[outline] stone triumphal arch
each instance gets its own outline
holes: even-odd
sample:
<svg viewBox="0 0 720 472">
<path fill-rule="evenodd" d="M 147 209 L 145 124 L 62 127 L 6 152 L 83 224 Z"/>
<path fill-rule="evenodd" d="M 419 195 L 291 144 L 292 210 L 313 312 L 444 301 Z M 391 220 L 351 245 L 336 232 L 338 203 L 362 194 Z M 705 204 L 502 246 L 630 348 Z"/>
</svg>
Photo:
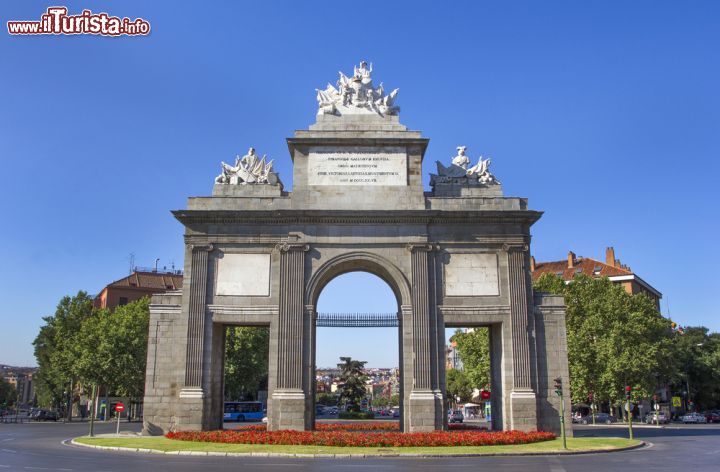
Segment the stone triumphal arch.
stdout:
<svg viewBox="0 0 720 472">
<path fill-rule="evenodd" d="M 396 89 L 388 93 L 372 83 L 372 67 L 363 62 L 348 76 L 341 73 L 337 85 L 317 91 L 318 109 L 316 123 L 287 139 L 293 170 L 293 192 L 287 192 L 269 160 L 252 149 L 232 164 L 223 163 L 210 197 L 190 197 L 187 209 L 172 212 L 185 227 L 185 278 L 183 290 L 156 296 L 152 300 L 144 411 L 145 433 L 159 434 L 172 430 L 205 430 L 222 428 L 224 335 L 226 325 L 268 326 L 270 330 L 268 429 L 312 429 L 314 422 L 315 342 L 316 302 L 324 286 L 337 275 L 360 270 L 377 275 L 392 288 L 398 301 L 401 361 L 402 430 L 422 431 L 446 428 L 445 327 L 489 327 L 491 336 L 494 429 L 559 430 L 559 401 L 552 390 L 552 378 L 561 377 L 568 382 L 563 298 L 533 292 L 529 272 L 530 227 L 542 213 L 528 209 L 527 199 L 503 196 L 501 184 L 489 170 L 489 160 L 472 161 L 461 145 L 453 158 L 439 160 L 430 176 L 431 192 L 423 191 L 422 164 L 429 140 L 399 123 Z"/>
</svg>

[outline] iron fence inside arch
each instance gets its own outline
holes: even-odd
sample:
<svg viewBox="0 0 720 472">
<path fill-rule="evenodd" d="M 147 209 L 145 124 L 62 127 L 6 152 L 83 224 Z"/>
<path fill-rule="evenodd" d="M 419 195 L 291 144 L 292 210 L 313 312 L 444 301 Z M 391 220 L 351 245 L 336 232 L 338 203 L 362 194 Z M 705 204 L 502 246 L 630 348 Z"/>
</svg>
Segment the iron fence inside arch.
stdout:
<svg viewBox="0 0 720 472">
<path fill-rule="evenodd" d="M 316 322 L 316 327 L 399 327 L 398 313 L 317 313 Z"/>
</svg>

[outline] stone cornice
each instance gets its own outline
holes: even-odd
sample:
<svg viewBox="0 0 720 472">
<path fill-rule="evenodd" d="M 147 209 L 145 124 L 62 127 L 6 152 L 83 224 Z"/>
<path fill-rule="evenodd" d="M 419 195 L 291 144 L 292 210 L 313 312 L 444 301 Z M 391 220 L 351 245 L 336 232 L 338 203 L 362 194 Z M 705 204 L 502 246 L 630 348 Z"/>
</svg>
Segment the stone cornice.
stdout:
<svg viewBox="0 0 720 472">
<path fill-rule="evenodd" d="M 415 145 L 420 146 L 423 156 L 429 142 L 428 138 L 417 137 L 417 132 L 408 131 L 388 132 L 381 132 L 367 131 L 368 136 L 363 136 L 362 130 L 352 130 L 351 133 L 356 133 L 356 136 L 347 136 L 348 131 L 303 131 L 303 135 L 286 139 L 291 157 L 294 162 L 294 156 L 293 149 L 298 147 L 319 145 L 326 146 L 380 146 L 384 145 L 388 146 L 397 145 L 408 146 Z"/>
<path fill-rule="evenodd" d="M 539 219 L 543 212 L 528 210 L 453 211 L 433 210 L 362 210 L 356 211 L 334 210 L 290 210 L 257 211 L 207 210 L 176 210 L 171 213 L 186 226 L 197 224 L 213 224 L 274 225 L 315 224 L 416 224 L 420 225 L 437 224 L 451 224 L 470 225 L 500 223 L 498 224 L 524 224 L 531 225 Z"/>
</svg>

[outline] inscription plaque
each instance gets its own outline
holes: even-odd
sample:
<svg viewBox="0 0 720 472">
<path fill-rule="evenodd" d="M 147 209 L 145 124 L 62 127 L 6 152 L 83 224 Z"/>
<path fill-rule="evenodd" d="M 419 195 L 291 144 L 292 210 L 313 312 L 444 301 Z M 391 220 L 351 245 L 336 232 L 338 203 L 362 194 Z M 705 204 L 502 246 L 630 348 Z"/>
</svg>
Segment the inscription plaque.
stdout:
<svg viewBox="0 0 720 472">
<path fill-rule="evenodd" d="M 233 296 L 270 296 L 270 254 L 224 254 L 222 258 L 218 259 L 217 268 L 216 294 Z"/>
<path fill-rule="evenodd" d="M 407 185 L 407 158 L 406 149 L 398 147 L 365 148 L 361 147 L 345 148 L 311 148 L 308 155 L 308 184 L 319 186 L 402 186 Z"/>
<path fill-rule="evenodd" d="M 498 272 L 498 262 L 496 254 L 479 253 L 477 254 L 451 254 L 450 261 L 445 267 L 445 293 L 449 296 L 494 296 L 499 295 Z"/>
</svg>

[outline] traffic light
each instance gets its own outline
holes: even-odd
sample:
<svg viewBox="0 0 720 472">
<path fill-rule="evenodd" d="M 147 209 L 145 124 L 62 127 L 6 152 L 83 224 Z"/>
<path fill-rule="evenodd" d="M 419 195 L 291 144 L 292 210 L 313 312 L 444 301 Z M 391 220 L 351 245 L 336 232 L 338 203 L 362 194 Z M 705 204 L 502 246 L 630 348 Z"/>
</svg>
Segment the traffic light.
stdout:
<svg viewBox="0 0 720 472">
<path fill-rule="evenodd" d="M 632 389 L 631 386 L 627 385 L 625 388 L 625 392 L 626 400 L 628 400 L 628 402 L 631 398 L 631 393 Z"/>
<path fill-rule="evenodd" d="M 554 383 L 555 391 L 558 396 L 562 396 L 563 390 L 562 383 L 562 379 L 563 378 L 559 377 L 554 379 Z"/>
</svg>

